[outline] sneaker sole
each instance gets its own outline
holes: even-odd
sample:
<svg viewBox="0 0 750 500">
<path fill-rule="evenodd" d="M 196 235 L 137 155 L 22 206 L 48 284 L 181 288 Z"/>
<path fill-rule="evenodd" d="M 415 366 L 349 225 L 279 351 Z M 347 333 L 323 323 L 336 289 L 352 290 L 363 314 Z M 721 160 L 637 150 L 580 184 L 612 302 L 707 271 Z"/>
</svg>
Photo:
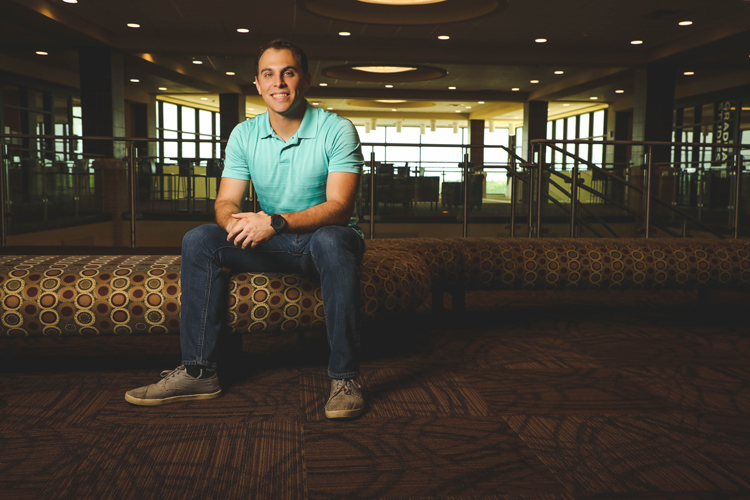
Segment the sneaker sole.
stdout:
<svg viewBox="0 0 750 500">
<path fill-rule="evenodd" d="M 361 415 L 364 409 L 360 409 L 336 410 L 330 411 L 326 409 L 325 414 L 327 418 L 331 419 L 335 419 L 352 418 L 357 417 Z"/>
<path fill-rule="evenodd" d="M 140 406 L 158 406 L 166 404 L 184 401 L 203 400 L 213 399 L 218 398 L 222 393 L 221 389 L 216 392 L 204 394 L 186 395 L 177 396 L 161 399 L 143 399 L 134 397 L 126 393 L 125 400 L 129 403 Z"/>
</svg>

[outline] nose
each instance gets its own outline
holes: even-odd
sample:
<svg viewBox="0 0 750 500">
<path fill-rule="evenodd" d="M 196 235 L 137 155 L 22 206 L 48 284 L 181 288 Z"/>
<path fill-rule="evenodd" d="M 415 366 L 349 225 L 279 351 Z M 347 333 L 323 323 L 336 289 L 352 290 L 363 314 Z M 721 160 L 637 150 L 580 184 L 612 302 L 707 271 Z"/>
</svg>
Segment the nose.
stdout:
<svg viewBox="0 0 750 500">
<path fill-rule="evenodd" d="M 284 79 L 283 74 L 280 74 L 277 79 L 276 84 L 276 86 L 282 88 L 286 86 Z"/>
</svg>

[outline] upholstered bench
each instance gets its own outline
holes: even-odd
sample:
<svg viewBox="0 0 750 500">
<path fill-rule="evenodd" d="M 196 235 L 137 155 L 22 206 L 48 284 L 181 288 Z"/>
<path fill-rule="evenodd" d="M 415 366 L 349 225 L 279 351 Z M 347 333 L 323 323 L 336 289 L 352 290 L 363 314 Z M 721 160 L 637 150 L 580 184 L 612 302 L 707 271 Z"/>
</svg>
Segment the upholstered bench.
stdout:
<svg viewBox="0 0 750 500">
<path fill-rule="evenodd" d="M 418 308 L 432 291 L 434 308 L 441 307 L 444 290 L 454 294 L 454 308 L 461 310 L 466 290 L 644 290 L 677 289 L 708 291 L 715 289 L 750 290 L 750 240 L 650 239 L 557 239 L 462 238 L 448 239 L 419 238 L 370 241 L 360 271 L 363 321 L 368 322 Z M 138 256 L 0 256 L 1 336 L 28 336 L 161 334 L 179 332 L 180 291 L 179 280 L 180 257 L 160 255 Z M 240 273 L 232 276 L 229 287 L 228 322 L 232 332 L 287 331 L 322 328 L 325 323 L 320 286 L 301 276 L 272 273 Z"/>
<path fill-rule="evenodd" d="M 180 304 L 180 256 L 151 255 L 135 256 L 106 255 L 40 256 L 0 255 L 0 300 L 2 304 L 0 336 L 78 336 L 179 333 Z M 278 331 L 322 328 L 325 323 L 320 286 L 302 276 L 273 273 L 240 273 L 233 276 L 229 286 L 228 323 L 233 332 Z M 403 311 L 413 310 L 425 301 L 434 282 L 429 263 L 419 252 L 401 248 L 388 248 L 387 241 L 366 252 L 360 271 L 363 321 L 384 319 Z"/>
<path fill-rule="evenodd" d="M 461 257 L 461 277 L 458 285 L 450 289 L 454 294 L 454 301 L 461 303 L 461 293 L 473 290 L 656 290 L 664 289 L 709 291 L 715 289 L 726 289 L 750 291 L 750 240 L 684 239 L 587 239 L 459 238 L 444 240 L 445 245 L 453 246 Z"/>
</svg>

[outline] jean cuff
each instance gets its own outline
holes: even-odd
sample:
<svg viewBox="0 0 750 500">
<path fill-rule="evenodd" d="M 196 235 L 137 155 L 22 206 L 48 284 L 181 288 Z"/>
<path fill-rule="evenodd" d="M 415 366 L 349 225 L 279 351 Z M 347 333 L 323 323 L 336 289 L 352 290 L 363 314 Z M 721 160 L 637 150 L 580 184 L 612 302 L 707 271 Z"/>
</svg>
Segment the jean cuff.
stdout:
<svg viewBox="0 0 750 500">
<path fill-rule="evenodd" d="M 353 372 L 341 373 L 334 373 L 328 370 L 328 374 L 330 378 L 335 379 L 351 379 L 355 378 L 359 375 L 358 371 Z"/>
<path fill-rule="evenodd" d="M 217 369 L 217 363 L 213 363 L 196 361 L 187 361 L 183 360 L 182 363 L 185 366 L 202 366 L 215 370 Z"/>
</svg>

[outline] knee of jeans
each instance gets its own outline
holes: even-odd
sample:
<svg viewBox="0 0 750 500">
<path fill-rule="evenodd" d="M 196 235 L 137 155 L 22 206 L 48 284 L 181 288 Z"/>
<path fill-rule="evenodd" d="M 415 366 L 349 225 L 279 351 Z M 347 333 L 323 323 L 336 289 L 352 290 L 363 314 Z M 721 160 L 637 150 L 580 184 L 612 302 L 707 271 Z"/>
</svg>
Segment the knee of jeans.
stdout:
<svg viewBox="0 0 750 500">
<path fill-rule="evenodd" d="M 189 231 L 183 236 L 182 245 L 182 249 L 183 255 L 187 252 L 193 251 L 202 247 L 204 241 L 218 228 L 215 224 L 204 224 Z"/>
<path fill-rule="evenodd" d="M 325 226 L 314 232 L 310 241 L 310 249 L 313 254 L 318 256 L 323 255 L 339 255 L 342 253 L 347 253 L 356 254 L 358 248 L 357 233 L 349 227 L 341 226 Z"/>
</svg>

